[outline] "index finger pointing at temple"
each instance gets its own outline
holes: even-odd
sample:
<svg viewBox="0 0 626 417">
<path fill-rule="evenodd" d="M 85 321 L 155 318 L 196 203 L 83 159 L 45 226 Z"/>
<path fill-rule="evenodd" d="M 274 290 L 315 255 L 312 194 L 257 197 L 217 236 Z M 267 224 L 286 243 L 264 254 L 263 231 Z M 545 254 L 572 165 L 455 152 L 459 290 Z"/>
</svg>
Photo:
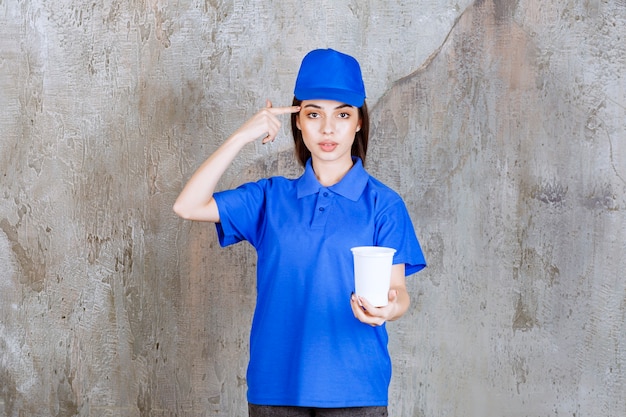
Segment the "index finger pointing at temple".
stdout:
<svg viewBox="0 0 626 417">
<path fill-rule="evenodd" d="M 273 114 L 278 115 L 290 113 L 296 113 L 300 111 L 300 106 L 286 106 L 284 107 L 272 107 L 267 109 Z"/>
</svg>

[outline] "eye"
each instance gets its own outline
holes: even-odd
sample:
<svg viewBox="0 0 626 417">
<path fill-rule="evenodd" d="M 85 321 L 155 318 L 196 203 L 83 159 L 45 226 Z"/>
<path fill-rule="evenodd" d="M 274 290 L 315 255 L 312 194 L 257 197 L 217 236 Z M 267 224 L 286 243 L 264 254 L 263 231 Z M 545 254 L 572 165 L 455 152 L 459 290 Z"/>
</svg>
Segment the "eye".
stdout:
<svg viewBox="0 0 626 417">
<path fill-rule="evenodd" d="M 305 115 L 309 118 L 314 119 L 315 119 L 320 117 L 319 113 L 315 112 L 310 112 Z"/>
<path fill-rule="evenodd" d="M 350 117 L 350 114 L 346 112 L 343 112 L 339 113 L 338 117 L 344 119 L 346 119 Z"/>
</svg>

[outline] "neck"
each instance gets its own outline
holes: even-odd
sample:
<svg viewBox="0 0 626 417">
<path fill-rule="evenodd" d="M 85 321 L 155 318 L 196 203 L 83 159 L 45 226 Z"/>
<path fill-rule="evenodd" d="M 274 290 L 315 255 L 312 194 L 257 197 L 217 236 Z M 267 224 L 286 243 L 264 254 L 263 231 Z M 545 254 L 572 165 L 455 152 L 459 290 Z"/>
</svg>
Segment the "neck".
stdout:
<svg viewBox="0 0 626 417">
<path fill-rule="evenodd" d="M 312 163 L 313 170 L 320 184 L 326 187 L 331 186 L 339 182 L 353 166 L 353 162 L 351 158 L 349 159 L 338 161 L 327 161 L 313 160 Z"/>
</svg>

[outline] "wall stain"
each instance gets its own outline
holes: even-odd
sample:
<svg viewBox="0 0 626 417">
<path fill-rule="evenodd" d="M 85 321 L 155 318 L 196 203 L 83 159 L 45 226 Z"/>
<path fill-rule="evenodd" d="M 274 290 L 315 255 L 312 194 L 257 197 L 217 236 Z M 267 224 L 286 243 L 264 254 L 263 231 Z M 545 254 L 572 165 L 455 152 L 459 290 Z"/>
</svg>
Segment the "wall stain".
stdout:
<svg viewBox="0 0 626 417">
<path fill-rule="evenodd" d="M 29 286 L 34 292 L 41 292 L 44 287 L 44 281 L 46 270 L 46 264 L 43 257 L 39 258 L 30 254 L 28 250 L 19 242 L 19 234 L 17 228 L 11 225 L 7 219 L 0 220 L 0 228 L 6 235 L 11 245 L 11 248 L 23 272 L 20 276 L 20 283 Z M 43 251 L 40 244 L 38 247 L 39 252 Z"/>
<path fill-rule="evenodd" d="M 545 254 L 541 255 L 535 248 L 529 247 L 525 247 L 521 249 L 521 256 L 518 267 L 514 268 L 513 272 L 513 276 L 516 281 L 521 281 L 526 287 L 530 287 L 530 284 L 536 280 L 543 280 L 548 286 L 552 287 L 557 281 L 560 275 L 560 269 L 552 261 L 552 256 L 551 252 L 553 248 L 547 246 L 542 249 Z"/>
<path fill-rule="evenodd" d="M 527 331 L 531 330 L 538 325 L 538 321 L 534 315 L 530 310 L 529 306 L 524 303 L 521 293 L 518 297 L 514 310 L 515 310 L 513 320 L 512 326 L 513 330 Z"/>
<path fill-rule="evenodd" d="M 568 187 L 558 182 L 554 181 L 555 182 L 544 182 L 540 185 L 536 185 L 531 191 L 531 197 L 543 203 L 558 207 L 563 206 L 566 201 L 566 197 L 568 193 Z"/>
<path fill-rule="evenodd" d="M 581 205 L 588 209 L 593 210 L 602 209 L 600 210 L 615 211 L 621 210 L 616 200 L 616 195 L 611 184 L 609 182 L 608 183 L 595 185 L 589 193 L 582 197 Z"/>
<path fill-rule="evenodd" d="M 6 416 L 14 416 L 15 399 L 19 398 L 17 385 L 11 374 L 10 370 L 3 367 L 0 370 L 0 397 L 4 403 L 4 410 L 0 410 L 4 412 Z M 0 339 L 0 352 L 6 352 L 8 349 L 4 340 Z"/>
<path fill-rule="evenodd" d="M 87 258 L 89 264 L 93 265 L 99 257 L 102 246 L 111 240 L 110 238 L 104 238 L 90 233 L 87 237 L 87 242 L 89 250 Z"/>
<path fill-rule="evenodd" d="M 132 236 L 133 236 L 133 228 L 129 225 L 124 232 L 122 237 L 124 244 L 121 250 L 121 254 L 116 254 L 115 259 L 115 268 L 114 268 L 116 272 L 123 272 L 124 284 L 126 286 L 126 278 L 132 273 L 133 267 L 133 250 L 134 244 Z"/>
<path fill-rule="evenodd" d="M 519 2 L 519 0 L 493 0 L 494 10 L 494 15 L 496 24 L 508 24 L 513 17 Z"/>
<path fill-rule="evenodd" d="M 520 357 L 518 357 L 513 360 L 512 368 L 513 374 L 516 380 L 517 394 L 520 394 L 520 385 L 527 383 L 527 378 L 529 371 L 528 366 L 525 359 Z"/>
</svg>

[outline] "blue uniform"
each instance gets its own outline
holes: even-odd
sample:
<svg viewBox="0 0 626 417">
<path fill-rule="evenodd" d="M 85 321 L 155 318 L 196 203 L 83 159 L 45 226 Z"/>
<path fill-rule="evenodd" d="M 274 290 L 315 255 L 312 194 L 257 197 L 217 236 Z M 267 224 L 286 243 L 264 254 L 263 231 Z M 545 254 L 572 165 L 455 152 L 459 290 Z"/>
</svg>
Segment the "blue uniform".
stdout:
<svg viewBox="0 0 626 417">
<path fill-rule="evenodd" d="M 274 177 L 243 185 L 236 189 L 214 194 L 221 218 L 217 228 L 220 245 L 225 246 L 246 240 L 255 247 L 258 255 L 257 276 L 257 303 L 252 325 L 250 341 L 250 358 L 247 375 L 248 402 L 261 405 L 326 407 L 386 406 L 391 375 L 391 363 L 387 347 L 388 338 L 385 326 L 373 327 L 359 322 L 353 315 L 349 300 L 354 289 L 353 266 L 351 247 L 376 245 L 395 248 L 394 263 L 405 263 L 407 276 L 425 267 L 425 260 L 405 205 L 398 194 L 368 174 L 363 167 L 360 159 L 356 159 L 353 167 L 338 184 L 325 188 L 318 182 L 309 161 L 302 176 L 296 179 Z"/>
</svg>

